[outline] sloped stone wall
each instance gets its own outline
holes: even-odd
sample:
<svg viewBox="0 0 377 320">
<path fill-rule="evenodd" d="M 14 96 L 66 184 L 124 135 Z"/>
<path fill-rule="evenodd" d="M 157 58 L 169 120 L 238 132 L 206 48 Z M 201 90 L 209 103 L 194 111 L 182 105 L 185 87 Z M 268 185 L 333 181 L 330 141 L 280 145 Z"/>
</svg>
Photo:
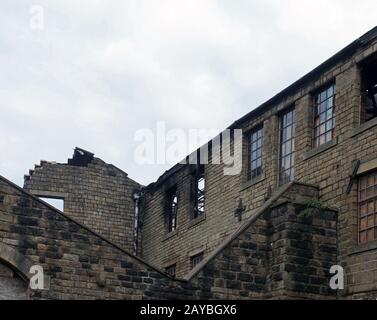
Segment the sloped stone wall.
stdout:
<svg viewBox="0 0 377 320">
<path fill-rule="evenodd" d="M 291 196 L 281 196 L 274 207 L 267 210 L 221 249 L 213 254 L 213 258 L 202 266 L 187 280 L 172 279 L 151 265 L 136 257 L 38 199 L 0 177 L 0 243 L 11 248 L 19 255 L 43 267 L 45 274 L 49 279 L 49 290 L 32 291 L 31 299 L 228 299 L 263 299 L 312 298 L 333 297 L 332 293 L 326 290 L 328 264 L 335 263 L 336 253 L 335 231 L 336 227 L 336 217 L 334 213 L 321 210 L 310 217 L 301 217 L 302 205 L 287 200 Z M 292 191 L 300 191 L 300 185 Z"/>
</svg>

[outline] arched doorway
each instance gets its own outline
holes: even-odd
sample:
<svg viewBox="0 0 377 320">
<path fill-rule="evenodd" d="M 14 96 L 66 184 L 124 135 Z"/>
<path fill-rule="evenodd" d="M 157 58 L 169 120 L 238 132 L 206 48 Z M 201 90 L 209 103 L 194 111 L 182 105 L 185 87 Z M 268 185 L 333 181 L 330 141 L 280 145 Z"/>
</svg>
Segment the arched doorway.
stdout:
<svg viewBox="0 0 377 320">
<path fill-rule="evenodd" d="M 31 260 L 19 252 L 16 248 L 1 242 L 0 239 L 0 300 L 20 300 L 29 299 L 29 283 L 30 279 L 29 270 L 33 264 Z"/>
<path fill-rule="evenodd" d="M 25 300 L 29 298 L 28 283 L 21 278 L 13 269 L 0 260 L 0 300 Z"/>
</svg>

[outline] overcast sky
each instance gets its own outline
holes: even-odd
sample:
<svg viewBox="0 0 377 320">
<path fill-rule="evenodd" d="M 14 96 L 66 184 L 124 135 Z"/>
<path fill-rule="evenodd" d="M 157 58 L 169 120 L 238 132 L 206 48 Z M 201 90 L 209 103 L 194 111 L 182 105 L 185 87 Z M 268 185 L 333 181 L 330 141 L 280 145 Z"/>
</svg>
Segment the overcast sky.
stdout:
<svg viewBox="0 0 377 320">
<path fill-rule="evenodd" d="M 242 0 L 52 0 L 46 1 L 0 0 L 0 174 L 20 185 L 23 185 L 23 175 L 42 159 L 64 162 L 72 155 L 75 145 L 90 150 L 108 163 L 112 163 L 129 173 L 130 177 L 144 184 L 154 181 L 169 165 L 139 166 L 134 161 L 134 150 L 138 143 L 134 140 L 135 131 L 142 128 L 156 128 L 156 121 L 165 121 L 168 128 L 200 128 L 221 130 L 281 90 L 376 25 L 377 2 L 373 0 L 356 1 L 352 0 L 268 0 L 262 1 Z M 42 30 L 35 28 L 35 5 L 42 6 L 44 15 L 44 26 Z"/>
</svg>

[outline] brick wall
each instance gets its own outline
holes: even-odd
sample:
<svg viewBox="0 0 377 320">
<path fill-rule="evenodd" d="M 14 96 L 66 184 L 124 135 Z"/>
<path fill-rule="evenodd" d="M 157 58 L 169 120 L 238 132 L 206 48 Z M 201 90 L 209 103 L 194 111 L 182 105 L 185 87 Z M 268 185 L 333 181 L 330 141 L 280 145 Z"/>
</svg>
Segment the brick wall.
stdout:
<svg viewBox="0 0 377 320">
<path fill-rule="evenodd" d="M 140 185 L 129 178 L 127 174 L 95 157 L 91 157 L 88 161 L 83 163 L 70 161 L 70 164 L 62 164 L 43 162 L 32 171 L 30 176 L 26 176 L 24 188 L 34 194 L 39 196 L 64 198 L 64 212 L 95 231 L 119 245 L 128 250 L 133 251 L 134 233 L 134 205 L 133 192 L 140 189 Z M 76 148 L 74 159 L 80 156 Z"/>
</svg>

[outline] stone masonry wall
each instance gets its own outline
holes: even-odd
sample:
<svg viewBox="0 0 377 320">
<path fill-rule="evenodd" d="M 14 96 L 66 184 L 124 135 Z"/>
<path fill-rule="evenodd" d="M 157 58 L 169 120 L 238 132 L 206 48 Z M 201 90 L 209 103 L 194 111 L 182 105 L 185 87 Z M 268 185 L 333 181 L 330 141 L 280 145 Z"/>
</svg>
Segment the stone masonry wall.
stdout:
<svg viewBox="0 0 377 320">
<path fill-rule="evenodd" d="M 263 125 L 264 139 L 263 173 L 261 178 L 254 181 L 247 181 L 247 140 L 243 141 L 243 170 L 238 176 L 224 176 L 222 165 L 206 165 L 207 192 L 205 206 L 205 218 L 194 222 L 190 220 L 190 212 L 192 204 L 187 196 L 190 192 L 188 180 L 189 170 L 184 168 L 167 177 L 167 182 L 155 185 L 147 197 L 142 233 L 143 258 L 155 261 L 160 268 L 177 262 L 178 274 L 183 275 L 191 268 L 189 256 L 194 252 L 202 250 L 206 256 L 242 223 L 233 215 L 240 199 L 245 207 L 244 218 L 251 216 L 278 188 L 279 150 L 279 125 L 281 111 L 294 106 L 296 122 L 295 157 L 295 180 L 319 187 L 319 200 L 324 206 L 336 209 L 339 213 L 338 239 L 339 243 L 338 263 L 344 267 L 346 274 L 346 289 L 338 294 L 343 298 L 350 298 L 364 296 L 377 291 L 377 244 L 359 245 L 357 237 L 358 220 L 357 193 L 357 178 L 350 193 L 346 192 L 355 161 L 359 160 L 363 163 L 377 159 L 377 119 L 372 120 L 364 124 L 360 124 L 360 112 L 362 97 L 360 63 L 366 59 L 377 54 L 376 29 L 360 41 L 359 47 L 348 55 L 344 55 L 335 63 L 319 73 L 311 76 L 311 80 L 287 95 L 282 96 L 264 107 L 263 111 L 237 122 L 232 128 L 242 129 L 246 138 L 249 131 Z M 313 94 L 330 83 L 335 83 L 335 117 L 334 140 L 314 150 L 312 141 L 313 131 Z M 170 184 L 175 181 L 182 197 L 178 209 L 178 230 L 176 234 L 167 235 L 164 223 L 163 203 L 165 183 Z"/>
<path fill-rule="evenodd" d="M 25 189 L 38 196 L 64 198 L 64 212 L 103 236 L 129 251 L 133 252 L 134 234 L 134 207 L 133 192 L 140 189 L 140 185 L 134 181 L 128 178 L 127 174 L 113 166 L 108 164 L 97 158 L 93 158 L 93 160 L 86 166 L 41 162 L 41 165 L 36 167 L 32 173 L 25 181 Z"/>
<path fill-rule="evenodd" d="M 41 265 L 49 281 L 48 290 L 36 291 L 31 292 L 31 299 L 228 299 L 274 299 L 335 297 L 325 288 L 329 278 L 326 273 L 327 264 L 335 263 L 336 241 L 335 237 L 336 217 L 334 213 L 323 210 L 301 217 L 305 198 L 301 197 L 303 191 L 314 190 L 304 186 L 294 186 L 289 194 L 285 194 L 261 215 L 245 223 L 245 228 L 216 252 L 210 260 L 199 265 L 190 278 L 183 280 L 173 279 L 165 275 L 157 269 L 112 243 L 4 179 L 0 177 L 0 260 L 5 258 L 2 254 L 2 246 L 9 246 L 34 264 Z M 305 276 L 310 278 L 309 285 L 302 285 Z"/>
</svg>

